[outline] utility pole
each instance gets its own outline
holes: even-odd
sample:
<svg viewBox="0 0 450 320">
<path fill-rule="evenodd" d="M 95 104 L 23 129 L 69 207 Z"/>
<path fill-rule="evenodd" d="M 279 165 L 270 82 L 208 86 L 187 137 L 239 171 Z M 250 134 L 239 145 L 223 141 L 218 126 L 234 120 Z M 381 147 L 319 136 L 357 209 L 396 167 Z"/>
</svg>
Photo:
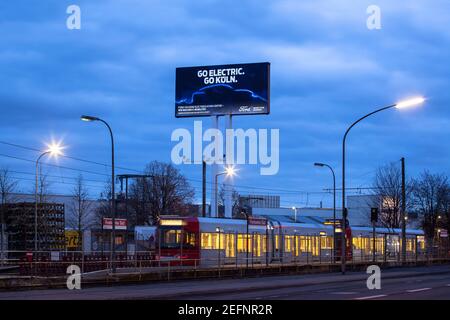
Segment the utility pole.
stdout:
<svg viewBox="0 0 450 320">
<path fill-rule="evenodd" d="M 202 217 L 206 217 L 206 161 L 203 160 L 202 163 Z"/>
<path fill-rule="evenodd" d="M 405 159 L 403 156 L 401 159 L 402 182 L 402 193 L 401 214 L 401 218 L 402 238 L 402 263 L 403 265 L 406 261 L 406 185 L 405 164 Z"/>
</svg>

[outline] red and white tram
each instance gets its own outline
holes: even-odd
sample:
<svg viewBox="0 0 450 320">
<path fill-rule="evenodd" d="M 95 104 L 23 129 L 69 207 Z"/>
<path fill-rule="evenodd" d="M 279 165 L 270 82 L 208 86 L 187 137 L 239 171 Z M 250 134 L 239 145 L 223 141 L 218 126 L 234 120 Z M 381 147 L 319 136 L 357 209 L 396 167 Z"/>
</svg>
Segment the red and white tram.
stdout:
<svg viewBox="0 0 450 320">
<path fill-rule="evenodd" d="M 157 243 L 157 257 L 162 262 L 168 262 L 172 265 L 200 265 L 204 266 L 223 265 L 237 265 L 283 263 L 327 261 L 333 261 L 333 228 L 332 224 L 319 225 L 315 224 L 283 222 L 272 219 L 253 217 L 246 219 L 237 219 L 190 217 L 167 216 L 160 219 L 156 235 Z M 349 226 L 346 231 L 347 241 L 346 246 L 347 260 L 352 260 L 352 233 Z M 335 257 L 339 260 L 341 249 L 341 229 L 338 223 L 336 231 Z"/>
</svg>

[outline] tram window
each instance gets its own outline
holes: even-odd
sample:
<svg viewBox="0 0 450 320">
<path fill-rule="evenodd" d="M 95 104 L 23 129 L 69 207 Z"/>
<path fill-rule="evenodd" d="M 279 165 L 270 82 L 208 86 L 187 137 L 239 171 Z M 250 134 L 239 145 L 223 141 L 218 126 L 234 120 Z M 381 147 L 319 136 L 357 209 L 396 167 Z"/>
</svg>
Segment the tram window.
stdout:
<svg viewBox="0 0 450 320">
<path fill-rule="evenodd" d="M 308 240 L 306 236 L 300 236 L 300 250 L 303 252 L 310 252 L 308 242 Z"/>
<path fill-rule="evenodd" d="M 264 235 L 262 237 L 262 250 L 264 253 L 267 252 L 267 237 L 268 236 Z"/>
<path fill-rule="evenodd" d="M 249 252 L 253 251 L 252 250 L 252 244 L 251 237 L 252 236 L 248 235 L 248 242 L 247 239 L 247 235 L 245 234 L 238 234 L 238 253 Z M 247 248 L 247 244 L 248 246 L 248 251 Z"/>
<path fill-rule="evenodd" d="M 423 236 L 417 236 L 418 247 L 422 250 L 426 249 L 425 248 L 425 237 Z"/>
<path fill-rule="evenodd" d="M 327 236 L 321 236 L 320 240 L 321 242 L 321 249 L 331 249 L 332 247 L 332 239 L 334 238 Z"/>
<path fill-rule="evenodd" d="M 161 229 L 161 237 L 160 244 L 161 242 L 161 247 L 166 248 L 180 248 L 182 244 L 184 248 L 191 248 L 195 246 L 195 234 L 190 232 L 184 232 L 180 229 Z M 181 242 L 183 238 L 183 245 Z"/>
<path fill-rule="evenodd" d="M 286 235 L 285 238 L 285 252 L 291 252 L 292 250 L 292 244 L 293 236 Z"/>
<path fill-rule="evenodd" d="M 261 235 L 257 234 L 255 234 L 253 235 L 253 239 L 254 247 L 253 245 L 254 253 L 253 251 L 254 256 L 258 256 L 257 257 L 261 256 Z"/>
<path fill-rule="evenodd" d="M 407 240 L 406 245 L 407 243 L 406 250 L 410 252 L 411 252 L 415 250 L 414 247 L 415 243 L 414 245 L 413 239 L 407 239 L 406 242 Z"/>
<path fill-rule="evenodd" d="M 191 246 L 191 247 L 195 247 L 196 243 L 196 239 L 195 234 L 190 232 L 186 232 L 184 235 L 184 245 Z"/>
<path fill-rule="evenodd" d="M 235 257 L 235 235 L 233 234 L 225 234 L 225 251 L 226 257 Z"/>
<path fill-rule="evenodd" d="M 202 233 L 201 236 L 201 248 L 204 249 L 218 249 L 219 247 L 219 234 L 215 233 Z M 221 243 L 220 247 L 222 250 L 224 246 L 223 244 L 225 235 L 221 233 L 220 237 L 220 241 Z"/>
<path fill-rule="evenodd" d="M 310 241 L 312 246 L 312 254 L 315 256 L 319 256 L 319 240 L 320 240 L 318 236 L 312 236 Z"/>
<path fill-rule="evenodd" d="M 279 249 L 280 238 L 279 235 L 275 235 L 275 250 L 278 251 Z"/>
</svg>

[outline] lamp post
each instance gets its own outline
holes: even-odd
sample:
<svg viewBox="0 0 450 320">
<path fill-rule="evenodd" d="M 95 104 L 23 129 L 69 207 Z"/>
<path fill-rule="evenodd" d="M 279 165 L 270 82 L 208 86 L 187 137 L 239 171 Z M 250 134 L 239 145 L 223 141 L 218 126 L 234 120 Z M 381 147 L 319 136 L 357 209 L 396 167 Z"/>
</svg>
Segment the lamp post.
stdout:
<svg viewBox="0 0 450 320">
<path fill-rule="evenodd" d="M 218 173 L 215 176 L 215 201 L 214 205 L 216 210 L 216 214 L 218 218 L 219 217 L 218 196 L 218 176 L 222 175 L 226 175 L 230 177 L 235 175 L 235 171 L 234 167 L 230 166 L 229 166 L 225 168 L 225 171 Z"/>
<path fill-rule="evenodd" d="M 315 166 L 320 167 L 325 167 L 329 168 L 332 174 L 333 180 L 333 262 L 335 262 L 336 255 L 335 254 L 336 250 L 335 245 L 336 247 L 336 182 L 335 173 L 333 169 L 330 165 L 323 163 L 314 163 Z"/>
<path fill-rule="evenodd" d="M 106 125 L 109 131 L 111 140 L 111 197 L 112 205 L 111 203 L 112 226 L 112 234 L 111 249 L 110 253 L 111 267 L 113 274 L 116 270 L 114 261 L 115 259 L 115 222 L 116 214 L 115 191 L 115 181 L 114 149 L 114 140 L 113 133 L 111 128 L 107 122 L 97 117 L 92 116 L 82 115 L 81 118 L 82 121 L 90 122 L 93 121 L 99 121 Z"/>
<path fill-rule="evenodd" d="M 221 263 L 221 240 L 220 235 L 221 237 L 221 231 L 222 231 L 220 227 L 216 227 L 216 231 L 218 234 L 218 266 L 220 269 Z"/>
<path fill-rule="evenodd" d="M 406 100 L 405 100 L 376 110 L 360 118 L 351 124 L 347 129 L 343 137 L 342 146 L 342 216 L 342 232 L 344 235 L 344 241 L 342 241 L 341 260 L 341 270 L 343 274 L 345 274 L 346 252 L 346 246 L 345 242 L 346 238 L 346 227 L 347 211 L 345 203 L 345 162 L 346 140 L 347 136 L 351 129 L 358 123 L 368 117 L 377 113 L 393 108 L 404 109 L 423 103 L 426 100 L 422 97 L 418 97 Z"/>
<path fill-rule="evenodd" d="M 46 155 L 55 156 L 55 157 L 62 154 L 62 148 L 59 144 L 53 143 L 47 147 L 49 148 L 40 154 L 36 161 L 35 168 L 35 195 L 34 230 L 34 250 L 37 255 L 38 248 L 38 235 L 37 237 L 38 231 L 38 200 L 39 178 L 39 160 Z"/>
</svg>

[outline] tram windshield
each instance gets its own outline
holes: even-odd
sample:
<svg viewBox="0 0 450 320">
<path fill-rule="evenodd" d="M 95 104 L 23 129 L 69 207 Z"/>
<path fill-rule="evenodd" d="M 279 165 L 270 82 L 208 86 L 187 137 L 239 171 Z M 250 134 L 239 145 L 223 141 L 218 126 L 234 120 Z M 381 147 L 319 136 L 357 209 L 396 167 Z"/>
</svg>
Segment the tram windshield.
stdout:
<svg viewBox="0 0 450 320">
<path fill-rule="evenodd" d="M 161 227 L 160 230 L 159 240 L 161 248 L 170 249 L 174 249 L 181 248 L 187 249 L 194 248 L 196 244 L 195 235 L 194 233 L 184 231 L 181 227 Z"/>
</svg>

